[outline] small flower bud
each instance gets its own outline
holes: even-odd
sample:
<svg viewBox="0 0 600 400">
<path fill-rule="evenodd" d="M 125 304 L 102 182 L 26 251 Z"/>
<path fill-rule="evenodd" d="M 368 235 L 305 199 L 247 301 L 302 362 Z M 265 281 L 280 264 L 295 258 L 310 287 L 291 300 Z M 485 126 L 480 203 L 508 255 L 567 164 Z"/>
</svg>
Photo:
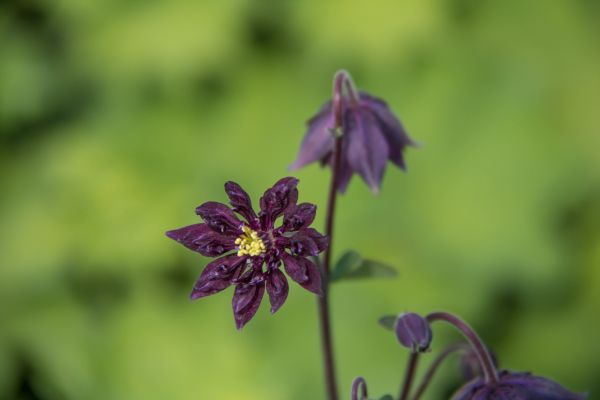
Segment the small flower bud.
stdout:
<svg viewBox="0 0 600 400">
<path fill-rule="evenodd" d="M 426 319 L 415 313 L 405 313 L 400 315 L 396 321 L 395 328 L 396 335 L 400 343 L 404 346 L 410 349 L 414 353 L 428 351 L 432 338 L 432 332 L 429 324 Z"/>
</svg>

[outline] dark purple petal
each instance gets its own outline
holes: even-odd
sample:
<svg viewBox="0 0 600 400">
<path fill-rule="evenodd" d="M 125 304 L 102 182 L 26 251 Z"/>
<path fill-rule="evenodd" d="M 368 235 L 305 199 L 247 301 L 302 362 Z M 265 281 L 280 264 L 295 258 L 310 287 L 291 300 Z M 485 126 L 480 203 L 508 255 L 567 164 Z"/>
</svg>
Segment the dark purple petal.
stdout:
<svg viewBox="0 0 600 400">
<path fill-rule="evenodd" d="M 305 135 L 297 158 L 292 165 L 289 166 L 290 170 L 295 170 L 315 161 L 322 159 L 327 153 L 333 149 L 334 143 L 334 138 L 330 130 L 334 124 L 334 118 L 331 107 L 331 101 L 328 101 L 315 116 L 308 121 L 308 129 Z"/>
<path fill-rule="evenodd" d="M 374 116 L 367 108 L 361 107 L 355 107 L 347 111 L 344 116 L 344 129 L 348 143 L 347 154 L 347 161 L 354 171 L 358 172 L 374 193 L 377 193 L 384 173 L 389 153 L 389 147 L 385 138 Z"/>
<path fill-rule="evenodd" d="M 296 282 L 306 289 L 320 296 L 322 293 L 321 276 L 320 272 L 313 262 L 304 257 L 295 257 L 283 252 L 281 256 L 282 260 L 283 260 L 286 273 Z"/>
<path fill-rule="evenodd" d="M 354 172 L 347 159 L 348 140 L 342 140 L 342 146 L 340 163 L 340 167 L 338 175 L 337 184 L 338 191 L 343 194 L 345 192 Z M 328 166 L 332 167 L 332 152 L 328 152 L 321 160 L 321 166 L 330 165 Z"/>
<path fill-rule="evenodd" d="M 235 279 L 239 276 L 243 269 L 247 257 L 239 257 L 234 254 L 215 259 L 205 267 L 195 285 L 190 296 L 192 300 L 197 299 L 211 295 L 223 290 L 230 286 Z"/>
<path fill-rule="evenodd" d="M 289 238 L 288 246 L 292 255 L 297 256 L 317 256 L 320 252 L 319 247 L 306 228 L 300 231 L 293 236 Z"/>
<path fill-rule="evenodd" d="M 395 324 L 395 330 L 398 341 L 404 346 L 410 349 L 414 353 L 428 351 L 432 338 L 432 331 L 428 322 L 426 319 L 415 313 L 406 313 L 399 316 Z"/>
<path fill-rule="evenodd" d="M 253 209 L 251 200 L 247 192 L 242 189 L 241 186 L 234 182 L 230 181 L 225 184 L 225 190 L 229 198 L 231 206 L 233 207 L 233 210 L 241 215 L 252 225 L 254 220 L 256 222 L 257 216 Z"/>
<path fill-rule="evenodd" d="M 319 233 L 316 229 L 312 228 L 306 228 L 299 231 L 302 233 L 307 235 L 316 243 L 317 247 L 319 253 L 323 252 L 328 246 L 329 244 L 329 238 Z"/>
<path fill-rule="evenodd" d="M 367 104 L 376 117 L 389 146 L 389 159 L 402 169 L 406 169 L 403 156 L 403 150 L 408 146 L 415 144 L 406 132 L 402 124 L 391 111 L 386 103 L 382 100 L 369 95 L 364 92 L 360 94 L 361 100 Z"/>
<path fill-rule="evenodd" d="M 464 386 L 451 398 L 454 400 L 583 400 L 587 398 L 587 395 L 574 393 L 566 389 L 559 384 L 555 382 L 545 378 L 534 376 L 528 373 L 514 373 L 506 371 L 502 371 L 499 376 L 499 381 L 495 383 L 490 383 L 486 384 L 482 378 L 475 379 Z"/>
<path fill-rule="evenodd" d="M 308 227 L 313 221 L 315 217 L 317 208 L 316 205 L 309 203 L 301 203 L 295 207 L 290 209 L 286 212 L 284 216 L 283 225 L 284 231 L 289 232 L 297 231 L 305 227 Z"/>
<path fill-rule="evenodd" d="M 340 162 L 340 168 L 338 177 L 337 182 L 337 187 L 340 193 L 345 193 L 345 192 L 354 172 L 347 159 L 346 153 L 342 151 L 342 158 Z"/>
<path fill-rule="evenodd" d="M 260 198 L 261 216 L 261 220 L 263 224 L 263 229 L 269 228 L 278 217 L 287 211 L 288 207 L 295 207 L 298 197 L 298 192 L 297 188 L 298 180 L 292 177 L 287 177 L 281 179 L 270 188 L 265 191 L 264 195 Z"/>
<path fill-rule="evenodd" d="M 225 235 L 233 235 L 237 236 L 242 234 L 241 227 L 243 224 L 235 215 L 231 209 L 224 204 L 211 201 L 203 204 L 196 208 L 196 212 L 205 222 L 208 226 L 216 232 Z"/>
<path fill-rule="evenodd" d="M 246 323 L 250 321 L 256 313 L 259 307 L 263 297 L 265 289 L 265 281 L 252 281 L 248 283 L 239 283 L 236 287 L 232 301 L 232 305 L 237 329 L 242 329 Z"/>
<path fill-rule="evenodd" d="M 266 283 L 266 287 L 271 305 L 271 313 L 274 314 L 284 303 L 287 298 L 289 290 L 287 280 L 284 274 L 278 269 L 273 269 L 268 273 Z"/>
<path fill-rule="evenodd" d="M 201 254 L 208 257 L 217 257 L 235 248 L 235 237 L 228 237 L 215 232 L 205 224 L 195 224 L 178 229 L 166 232 L 168 237 L 182 244 L 188 248 Z"/>
</svg>

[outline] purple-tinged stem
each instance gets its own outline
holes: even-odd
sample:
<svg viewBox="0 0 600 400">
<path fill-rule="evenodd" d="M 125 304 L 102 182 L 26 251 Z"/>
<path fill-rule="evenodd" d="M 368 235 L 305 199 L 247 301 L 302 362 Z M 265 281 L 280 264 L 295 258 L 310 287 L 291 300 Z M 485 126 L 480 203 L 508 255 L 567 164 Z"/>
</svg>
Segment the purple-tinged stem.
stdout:
<svg viewBox="0 0 600 400">
<path fill-rule="evenodd" d="M 367 386 L 366 382 L 363 377 L 359 377 L 355 378 L 352 384 L 351 399 L 352 400 L 368 400 L 368 395 Z M 361 396 L 359 399 L 359 388 L 361 392 L 360 395 Z"/>
<path fill-rule="evenodd" d="M 431 323 L 437 321 L 444 321 L 449 323 L 460 331 L 470 343 L 476 354 L 483 370 L 484 374 L 485 383 L 496 383 L 498 380 L 498 375 L 491 356 L 489 352 L 475 331 L 465 322 L 453 315 L 445 312 L 434 312 L 425 317 Z"/>
<path fill-rule="evenodd" d="M 408 398 L 418 363 L 420 353 L 416 352 L 411 352 L 409 358 L 407 367 L 405 372 L 405 376 L 400 392 L 399 396 L 399 400 L 407 400 Z"/>
<path fill-rule="evenodd" d="M 468 345 L 464 343 L 455 343 L 446 347 L 434 360 L 429 367 L 423 379 L 416 392 L 412 398 L 412 400 L 418 400 L 424 393 L 436 372 L 439 367 L 446 358 L 455 352 L 460 351 L 465 351 L 469 349 Z"/>
<path fill-rule="evenodd" d="M 338 182 L 340 169 L 343 134 L 341 134 L 343 118 L 342 109 L 343 90 L 345 85 L 352 101 L 358 101 L 358 97 L 349 74 L 342 70 L 336 73 L 333 85 L 333 111 L 335 118 L 335 125 L 332 130 L 335 138 L 331 167 L 332 171 L 329 190 L 326 216 L 325 233 L 329 239 L 329 245 L 325 251 L 321 270 L 322 276 L 323 295 L 318 299 L 318 306 L 325 380 L 327 395 L 329 400 L 338 400 L 338 395 L 330 320 L 329 307 L 329 278 L 333 239 L 333 227 L 336 204 Z"/>
</svg>

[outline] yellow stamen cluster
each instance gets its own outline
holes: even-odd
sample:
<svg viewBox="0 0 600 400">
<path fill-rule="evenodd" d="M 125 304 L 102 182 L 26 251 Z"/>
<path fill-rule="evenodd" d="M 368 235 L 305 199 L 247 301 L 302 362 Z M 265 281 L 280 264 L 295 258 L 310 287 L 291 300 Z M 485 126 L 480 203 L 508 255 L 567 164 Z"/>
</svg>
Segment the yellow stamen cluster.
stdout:
<svg viewBox="0 0 600 400">
<path fill-rule="evenodd" d="M 258 236 L 257 232 L 246 226 L 244 226 L 241 228 L 244 233 L 235 240 L 235 243 L 238 247 L 237 257 L 238 256 L 248 255 L 253 256 L 257 256 L 265 252 L 265 245 L 261 238 Z"/>
</svg>

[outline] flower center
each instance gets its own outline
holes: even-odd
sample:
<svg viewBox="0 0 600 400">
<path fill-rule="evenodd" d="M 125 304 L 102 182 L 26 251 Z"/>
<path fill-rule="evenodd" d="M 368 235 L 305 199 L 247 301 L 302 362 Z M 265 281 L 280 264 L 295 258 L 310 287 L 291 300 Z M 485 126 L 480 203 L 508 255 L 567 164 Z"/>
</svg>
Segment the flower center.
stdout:
<svg viewBox="0 0 600 400">
<path fill-rule="evenodd" d="M 260 237 L 258 236 L 257 232 L 246 226 L 244 226 L 241 228 L 244 233 L 238 237 L 235 241 L 235 243 L 238 247 L 237 257 L 238 256 L 248 255 L 253 256 L 257 256 L 265 252 L 266 248 L 264 243 Z"/>
</svg>

